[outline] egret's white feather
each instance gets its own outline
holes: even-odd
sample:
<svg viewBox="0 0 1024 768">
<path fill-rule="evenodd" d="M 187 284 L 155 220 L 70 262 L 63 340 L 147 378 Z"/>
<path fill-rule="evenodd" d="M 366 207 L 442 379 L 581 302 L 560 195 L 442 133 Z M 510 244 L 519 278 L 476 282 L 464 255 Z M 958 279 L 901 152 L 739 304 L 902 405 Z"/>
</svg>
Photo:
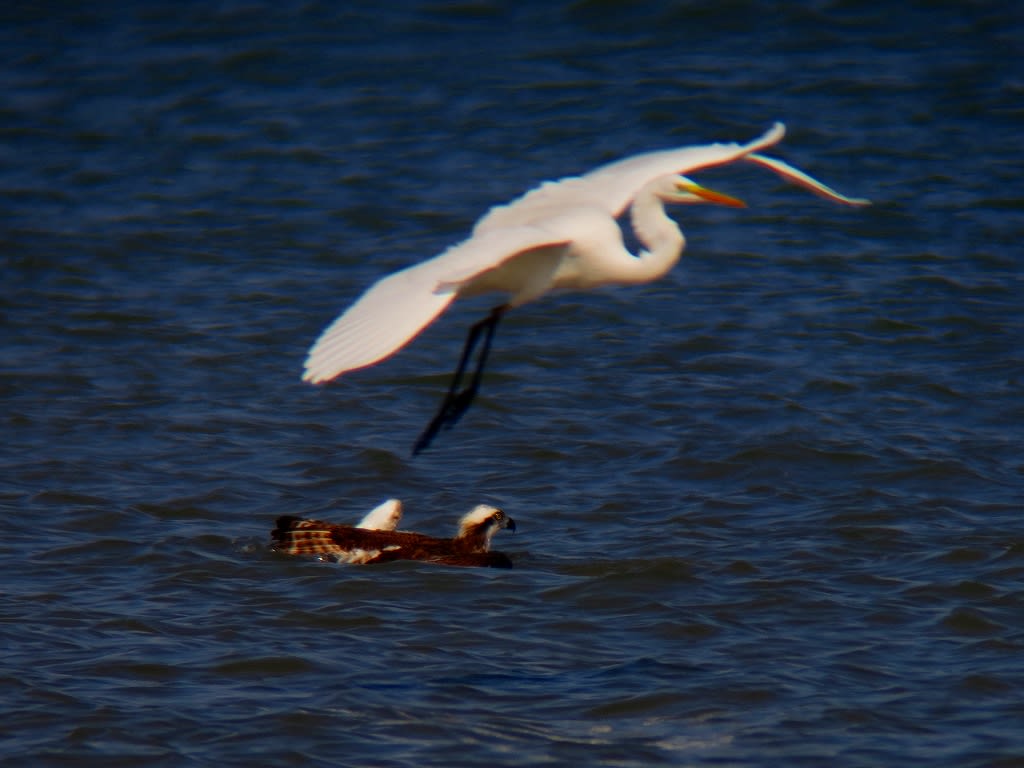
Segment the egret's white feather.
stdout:
<svg viewBox="0 0 1024 768">
<path fill-rule="evenodd" d="M 323 332 L 308 354 L 303 380 L 313 383 L 324 382 L 346 372 L 369 366 L 393 354 L 414 338 L 454 300 L 464 284 L 523 252 L 564 241 L 541 227 L 524 227 L 511 228 L 467 240 L 430 259 L 396 272 L 377 281 Z"/>
<path fill-rule="evenodd" d="M 855 206 L 870 205 L 869 199 L 849 197 L 842 194 L 805 173 L 776 158 L 772 158 L 754 153 L 745 156 L 743 160 L 768 168 L 783 178 L 807 189 L 826 199 L 840 203 Z"/>
<path fill-rule="evenodd" d="M 723 143 L 648 152 L 601 166 L 583 175 L 544 183 L 508 204 L 494 207 L 475 225 L 474 234 L 482 234 L 496 229 L 545 221 L 560 210 L 587 205 L 599 208 L 615 217 L 620 216 L 636 197 L 639 191 L 653 179 L 670 174 L 686 174 L 700 169 L 733 162 L 749 154 L 776 144 L 784 137 L 785 129 L 783 123 L 777 123 L 761 137 L 745 144 Z"/>
<path fill-rule="evenodd" d="M 470 238 L 438 255 L 379 280 L 325 330 L 308 353 L 303 379 L 313 383 L 326 381 L 346 372 L 371 365 L 397 352 L 445 310 L 455 298 L 496 290 L 509 296 L 502 307 L 517 306 L 555 289 L 589 289 L 600 285 L 640 283 L 659 278 L 677 262 L 686 240 L 664 210 L 665 202 L 740 202 L 717 193 L 708 193 L 678 174 L 741 160 L 752 162 L 835 202 L 861 206 L 868 201 L 845 196 L 782 161 L 757 153 L 780 142 L 786 132 L 782 123 L 775 123 L 770 130 L 748 144 L 721 143 L 646 153 L 604 165 L 584 175 L 542 184 L 509 204 L 493 208 L 478 221 Z M 649 249 L 634 255 L 626 249 L 616 219 L 632 204 L 634 227 Z M 671 175 L 686 183 L 692 195 L 664 194 L 657 183 Z"/>
</svg>

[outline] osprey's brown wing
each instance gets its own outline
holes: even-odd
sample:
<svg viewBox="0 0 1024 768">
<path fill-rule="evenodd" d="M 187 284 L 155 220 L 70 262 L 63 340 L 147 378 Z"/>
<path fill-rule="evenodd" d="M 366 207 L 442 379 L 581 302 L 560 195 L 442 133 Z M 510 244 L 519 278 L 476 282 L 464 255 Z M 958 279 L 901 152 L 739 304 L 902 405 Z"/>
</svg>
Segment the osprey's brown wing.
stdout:
<svg viewBox="0 0 1024 768">
<path fill-rule="evenodd" d="M 433 537 L 413 532 L 372 530 L 283 515 L 277 519 L 275 528 L 271 533 L 278 551 L 291 555 L 326 555 L 334 557 L 343 562 L 359 564 L 372 564 L 404 560 L 413 560 L 461 566 L 512 567 L 508 556 L 498 552 L 471 553 L 458 540 Z"/>
</svg>

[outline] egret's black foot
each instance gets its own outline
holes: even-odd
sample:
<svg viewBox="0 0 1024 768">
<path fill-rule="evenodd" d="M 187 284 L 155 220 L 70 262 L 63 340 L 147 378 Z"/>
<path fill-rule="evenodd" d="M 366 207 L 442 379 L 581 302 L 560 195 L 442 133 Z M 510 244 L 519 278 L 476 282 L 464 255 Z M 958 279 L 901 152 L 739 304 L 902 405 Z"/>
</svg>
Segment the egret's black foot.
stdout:
<svg viewBox="0 0 1024 768">
<path fill-rule="evenodd" d="M 475 397 L 475 391 L 464 390 L 451 398 L 446 398 L 438 412 L 414 444 L 412 452 L 413 456 L 417 455 L 428 447 L 436 436 L 442 431 L 450 429 L 454 426 L 469 408 Z"/>
<path fill-rule="evenodd" d="M 445 397 L 437 413 L 414 444 L 411 455 L 415 456 L 426 449 L 440 432 L 452 428 L 470 407 L 479 389 L 496 327 L 505 309 L 504 307 L 497 307 L 488 316 L 471 327 L 467 337 L 459 363 Z M 461 390 L 459 388 L 467 365 L 478 342 L 481 331 L 486 331 L 483 345 L 471 380 L 468 386 Z"/>
</svg>

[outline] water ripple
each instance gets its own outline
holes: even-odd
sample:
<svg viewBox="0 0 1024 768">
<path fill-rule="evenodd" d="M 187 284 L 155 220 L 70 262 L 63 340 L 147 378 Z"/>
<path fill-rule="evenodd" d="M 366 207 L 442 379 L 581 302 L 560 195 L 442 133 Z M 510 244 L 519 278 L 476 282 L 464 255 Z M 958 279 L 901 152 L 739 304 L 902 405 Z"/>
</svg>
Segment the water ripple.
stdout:
<svg viewBox="0 0 1024 768">
<path fill-rule="evenodd" d="M 755 3 L 622 5 L 596 0 L 566 4 L 173 6 L 57 12 L 23 4 L 4 12 L 0 160 L 4 437 L 0 497 L 8 523 L 0 550 L 8 575 L 0 602 L 5 756 L 30 765 L 210 764 L 549 765 L 1004 765 L 1019 757 L 1021 616 L 1022 338 L 1019 168 L 1019 85 L 1006 69 L 1024 38 L 1019 16 L 1004 6 L 871 8 L 851 3 L 778 8 L 768 26 Z M 689 238 L 682 264 L 660 283 L 547 300 L 509 314 L 477 405 L 433 450 L 413 460 L 408 449 L 436 405 L 468 325 L 486 305 L 457 306 L 394 359 L 318 389 L 298 381 L 306 344 L 376 277 L 439 252 L 462 237 L 479 214 L 534 184 L 634 152 L 678 144 L 753 136 L 775 118 L 790 126 L 779 156 L 877 204 L 866 210 L 837 210 L 753 168 L 706 169 L 699 177 L 748 201 L 746 212 L 692 206 L 674 212 Z M 506 507 L 520 528 L 495 542 L 517 565 L 502 573 L 407 564 L 367 569 L 290 559 L 270 551 L 266 534 L 280 513 L 352 521 L 390 495 L 405 499 L 407 527 L 444 536 L 480 500 Z"/>
</svg>

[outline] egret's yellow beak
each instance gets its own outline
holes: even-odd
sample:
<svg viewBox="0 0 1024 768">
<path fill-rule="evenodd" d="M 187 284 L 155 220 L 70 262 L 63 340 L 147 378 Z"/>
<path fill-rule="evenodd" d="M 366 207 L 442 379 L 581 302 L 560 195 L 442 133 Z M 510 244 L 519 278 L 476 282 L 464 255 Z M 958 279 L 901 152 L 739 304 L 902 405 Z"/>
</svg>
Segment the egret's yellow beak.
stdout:
<svg viewBox="0 0 1024 768">
<path fill-rule="evenodd" d="M 688 180 L 679 182 L 677 186 L 681 192 L 688 193 L 706 202 L 736 208 L 745 208 L 746 204 L 742 200 L 704 187 L 694 182 Z"/>
</svg>

